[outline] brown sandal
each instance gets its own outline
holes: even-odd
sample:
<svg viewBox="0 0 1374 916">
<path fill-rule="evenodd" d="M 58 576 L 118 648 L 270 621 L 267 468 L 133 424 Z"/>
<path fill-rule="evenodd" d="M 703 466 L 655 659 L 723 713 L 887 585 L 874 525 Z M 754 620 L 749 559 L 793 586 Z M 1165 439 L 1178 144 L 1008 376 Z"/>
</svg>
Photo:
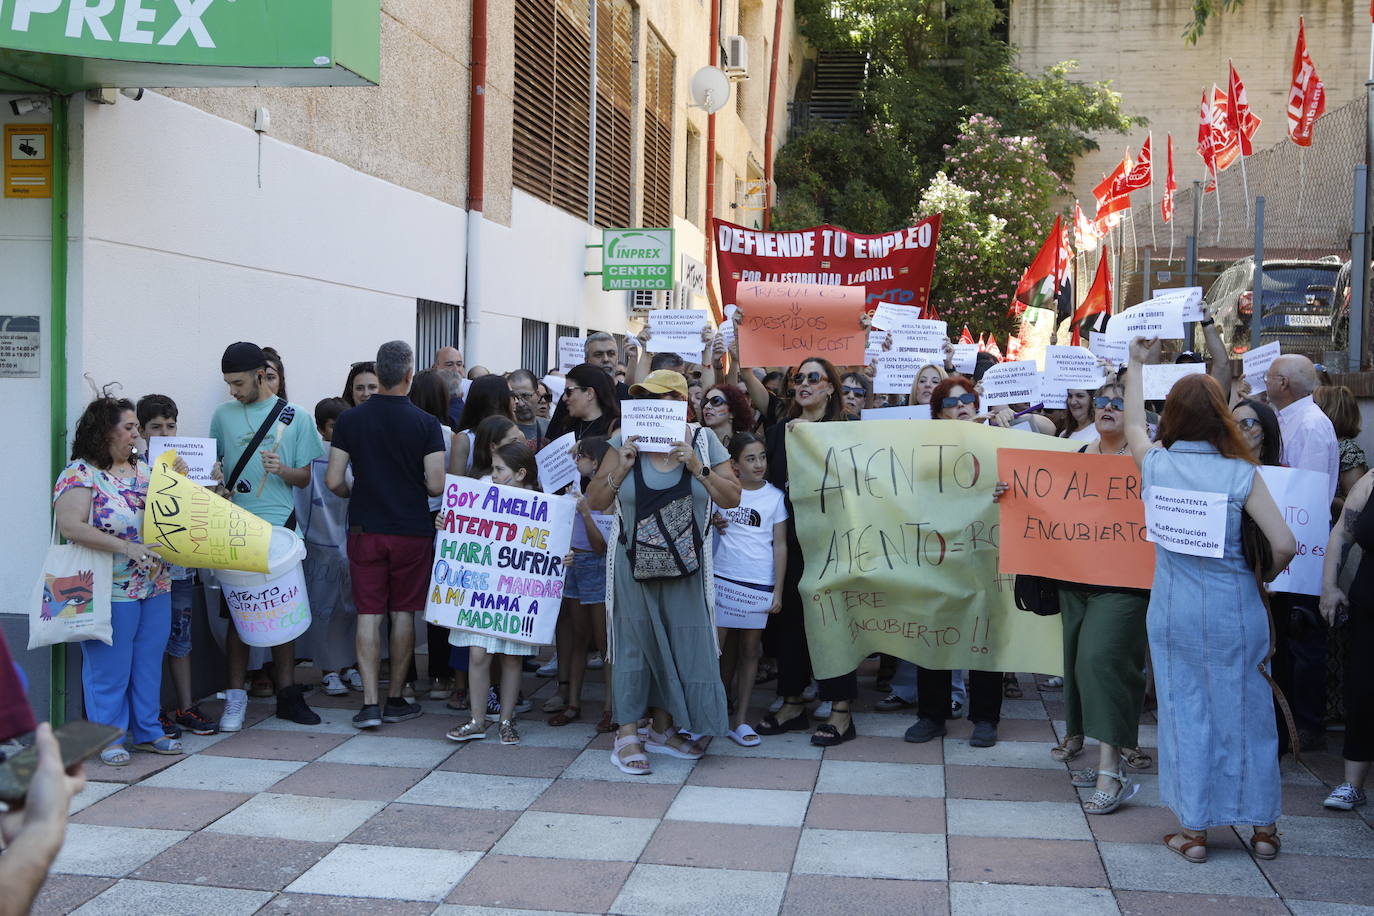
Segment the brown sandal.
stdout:
<svg viewBox="0 0 1374 916">
<path fill-rule="evenodd" d="M 1272 860 L 1276 858 L 1281 848 L 1281 843 L 1277 829 L 1271 831 L 1254 828 L 1250 843 L 1250 849 L 1256 858 L 1264 860 Z M 1269 853 L 1261 852 L 1257 845 L 1261 843 L 1266 844 L 1272 847 L 1273 851 Z"/>
<path fill-rule="evenodd" d="M 606 708 L 596 726 L 596 732 L 603 734 L 613 732 L 618 730 L 619 724 L 612 721 L 612 714 L 610 710 Z"/>
<path fill-rule="evenodd" d="M 1181 832 L 1166 835 L 1163 841 L 1167 848 L 1174 852 L 1191 864 L 1204 864 L 1207 860 L 1207 845 L 1205 837 L 1191 837 Z M 1189 854 L 1194 847 L 1202 849 L 1202 855 L 1198 857 Z M 1177 846 L 1172 842 L 1176 838 L 1180 838 L 1184 841 Z"/>
<path fill-rule="evenodd" d="M 1053 747 L 1050 751 L 1050 756 L 1055 760 L 1062 763 L 1066 763 L 1080 756 L 1084 750 L 1084 737 L 1080 735 L 1066 737 L 1061 743 Z"/>
<path fill-rule="evenodd" d="M 554 727 L 562 727 L 580 719 L 580 707 L 575 705 L 566 705 L 563 710 L 552 716 L 547 720 L 547 724 Z"/>
</svg>

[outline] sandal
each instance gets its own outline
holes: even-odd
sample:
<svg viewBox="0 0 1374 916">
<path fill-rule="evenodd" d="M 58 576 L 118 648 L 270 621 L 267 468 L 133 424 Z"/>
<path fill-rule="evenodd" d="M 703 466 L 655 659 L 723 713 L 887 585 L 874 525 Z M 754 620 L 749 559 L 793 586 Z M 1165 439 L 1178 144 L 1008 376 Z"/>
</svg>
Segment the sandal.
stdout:
<svg viewBox="0 0 1374 916">
<path fill-rule="evenodd" d="M 108 747 L 101 751 L 100 758 L 105 765 L 113 767 L 121 767 L 126 766 L 130 763 L 131 757 L 129 752 L 123 745 Z"/>
<path fill-rule="evenodd" d="M 631 775 L 646 775 L 652 772 L 648 758 L 643 752 L 644 748 L 640 738 L 637 734 L 617 736 L 610 754 L 612 762 L 621 772 Z M 620 751 L 625 747 L 640 746 L 640 751 L 621 756 Z M 643 767 L 632 767 L 631 763 L 643 763 Z"/>
<path fill-rule="evenodd" d="M 445 733 L 448 739 L 457 742 L 463 742 L 484 739 L 490 726 L 485 717 L 481 720 L 472 720 L 459 727 L 454 728 Z"/>
<path fill-rule="evenodd" d="M 610 709 L 605 709 L 602 715 L 596 726 L 597 733 L 603 734 L 616 731 L 620 726 L 612 721 L 612 714 Z"/>
<path fill-rule="evenodd" d="M 1272 831 L 1258 828 L 1253 829 L 1250 845 L 1251 851 L 1256 858 L 1264 860 L 1272 860 L 1276 858 L 1281 848 L 1281 843 L 1277 829 Z M 1272 852 L 1266 852 L 1259 849 L 1259 844 L 1264 844 L 1272 847 Z"/>
<path fill-rule="evenodd" d="M 737 744 L 743 747 L 757 747 L 761 742 L 761 738 L 747 723 L 743 723 L 729 732 L 729 737 Z"/>
<path fill-rule="evenodd" d="M 1023 694 L 1018 681 L 1015 675 L 1011 673 L 1006 673 L 1003 677 L 1003 685 L 1004 697 L 1013 699 L 1022 698 Z"/>
<path fill-rule="evenodd" d="M 755 686 L 761 685 L 777 677 L 777 668 L 775 664 L 769 661 L 763 660 L 759 664 L 755 679 Z"/>
<path fill-rule="evenodd" d="M 546 714 L 551 714 L 558 713 L 568 708 L 568 703 L 560 693 L 555 693 L 546 700 L 542 708 L 542 712 Z M 560 681 L 557 685 L 561 688 L 570 682 L 565 681 Z"/>
<path fill-rule="evenodd" d="M 1071 785 L 1077 788 L 1092 788 L 1096 786 L 1098 771 L 1094 768 L 1089 767 L 1084 769 L 1070 770 L 1071 781 Z"/>
<path fill-rule="evenodd" d="M 810 728 L 810 722 L 803 703 L 788 703 L 784 702 L 784 706 L 791 705 L 799 707 L 801 711 L 797 715 L 782 721 L 775 712 L 765 715 L 757 729 L 758 734 L 767 736 L 783 734 L 789 731 L 804 731 Z"/>
<path fill-rule="evenodd" d="M 1106 815 L 1114 812 L 1125 802 L 1136 795 L 1140 788 L 1139 784 L 1133 783 L 1129 777 L 1113 771 L 1099 771 L 1098 776 L 1105 775 L 1118 782 L 1118 789 L 1114 794 L 1098 789 L 1083 805 L 1084 813 L 1091 815 Z"/>
<path fill-rule="evenodd" d="M 467 711 L 471 708 L 467 689 L 458 689 L 456 687 L 445 704 L 448 709 L 460 711 Z"/>
<path fill-rule="evenodd" d="M 1166 847 L 1180 856 L 1191 864 L 1204 864 L 1207 860 L 1207 845 L 1205 835 L 1197 838 L 1182 832 L 1167 835 L 1162 839 Z M 1190 853 L 1195 849 L 1201 849 L 1201 856 L 1195 856 Z M 1173 841 L 1179 839 L 1183 840 L 1177 846 Z"/>
<path fill-rule="evenodd" d="M 699 760 L 705 752 L 697 747 L 684 735 L 675 729 L 670 733 L 659 733 L 650 725 L 646 728 L 647 738 L 643 743 L 646 752 L 662 754 L 679 759 L 692 760 Z M 673 743 L 676 738 L 677 744 Z"/>
<path fill-rule="evenodd" d="M 1134 769 L 1141 770 L 1148 769 L 1154 765 L 1154 760 L 1152 756 L 1139 750 L 1138 748 L 1125 748 L 1123 751 L 1124 760 L 1126 765 Z"/>
<path fill-rule="evenodd" d="M 153 741 L 136 743 L 132 745 L 132 750 L 170 756 L 182 755 L 184 752 L 180 741 L 165 735 Z"/>
<path fill-rule="evenodd" d="M 565 726 L 581 718 L 580 707 L 573 705 L 568 705 L 561 711 L 551 717 L 547 720 L 547 724 L 554 727 L 560 727 Z"/>
<path fill-rule="evenodd" d="M 1066 763 L 1076 758 L 1082 754 L 1084 749 L 1084 737 L 1080 735 L 1066 737 L 1062 742 L 1051 749 L 1049 753 L 1054 760 L 1062 763 Z"/>
</svg>

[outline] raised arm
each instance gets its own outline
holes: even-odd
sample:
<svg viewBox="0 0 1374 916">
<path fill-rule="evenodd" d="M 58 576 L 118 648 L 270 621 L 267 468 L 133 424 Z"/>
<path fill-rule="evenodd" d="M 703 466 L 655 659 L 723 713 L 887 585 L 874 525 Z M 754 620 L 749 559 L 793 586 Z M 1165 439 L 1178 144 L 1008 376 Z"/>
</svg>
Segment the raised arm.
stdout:
<svg viewBox="0 0 1374 916">
<path fill-rule="evenodd" d="M 1129 345 L 1129 359 L 1125 379 L 1125 434 L 1130 451 L 1138 466 L 1142 466 L 1146 454 L 1154 445 L 1149 438 L 1147 427 L 1143 394 L 1143 366 L 1153 348 L 1158 345 L 1158 339 L 1135 338 Z"/>
</svg>

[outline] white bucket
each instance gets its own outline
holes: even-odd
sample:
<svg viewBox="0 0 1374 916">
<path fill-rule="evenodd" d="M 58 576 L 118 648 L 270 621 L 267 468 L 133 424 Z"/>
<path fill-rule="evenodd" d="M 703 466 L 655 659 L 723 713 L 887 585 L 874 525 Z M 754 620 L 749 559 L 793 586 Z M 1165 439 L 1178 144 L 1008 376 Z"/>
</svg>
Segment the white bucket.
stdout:
<svg viewBox="0 0 1374 916">
<path fill-rule="evenodd" d="M 232 619 L 243 643 L 256 647 L 270 647 L 283 644 L 304 635 L 312 621 L 301 564 L 306 552 L 305 544 L 295 533 L 284 527 L 274 526 L 269 551 L 267 574 L 230 570 L 217 570 L 215 575 L 221 585 Z"/>
</svg>

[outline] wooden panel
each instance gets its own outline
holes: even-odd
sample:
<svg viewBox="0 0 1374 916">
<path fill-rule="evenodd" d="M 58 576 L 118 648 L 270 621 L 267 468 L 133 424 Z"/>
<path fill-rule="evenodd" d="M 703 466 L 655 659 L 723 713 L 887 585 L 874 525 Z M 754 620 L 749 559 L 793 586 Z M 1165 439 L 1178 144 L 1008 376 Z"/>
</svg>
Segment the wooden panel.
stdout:
<svg viewBox="0 0 1374 916">
<path fill-rule="evenodd" d="M 554 42 L 553 26 L 554 8 L 552 0 L 516 0 L 515 9 L 514 107 L 513 130 L 513 185 L 544 201 L 550 201 L 552 193 L 552 162 L 554 135 L 554 80 L 553 57 L 549 52 Z"/>
<path fill-rule="evenodd" d="M 631 175 L 633 150 L 631 134 L 632 108 L 633 12 L 628 0 L 598 0 L 597 143 L 596 226 L 630 226 L 632 217 Z"/>
<path fill-rule="evenodd" d="M 647 34 L 645 61 L 644 131 L 643 226 L 672 226 L 672 177 L 673 171 L 672 138 L 675 57 L 657 34 L 651 31 Z"/>
<path fill-rule="evenodd" d="M 513 150 L 513 184 L 537 198 L 583 218 L 586 214 L 587 200 L 590 71 L 590 30 L 586 0 L 515 0 L 515 40 Z"/>
</svg>

